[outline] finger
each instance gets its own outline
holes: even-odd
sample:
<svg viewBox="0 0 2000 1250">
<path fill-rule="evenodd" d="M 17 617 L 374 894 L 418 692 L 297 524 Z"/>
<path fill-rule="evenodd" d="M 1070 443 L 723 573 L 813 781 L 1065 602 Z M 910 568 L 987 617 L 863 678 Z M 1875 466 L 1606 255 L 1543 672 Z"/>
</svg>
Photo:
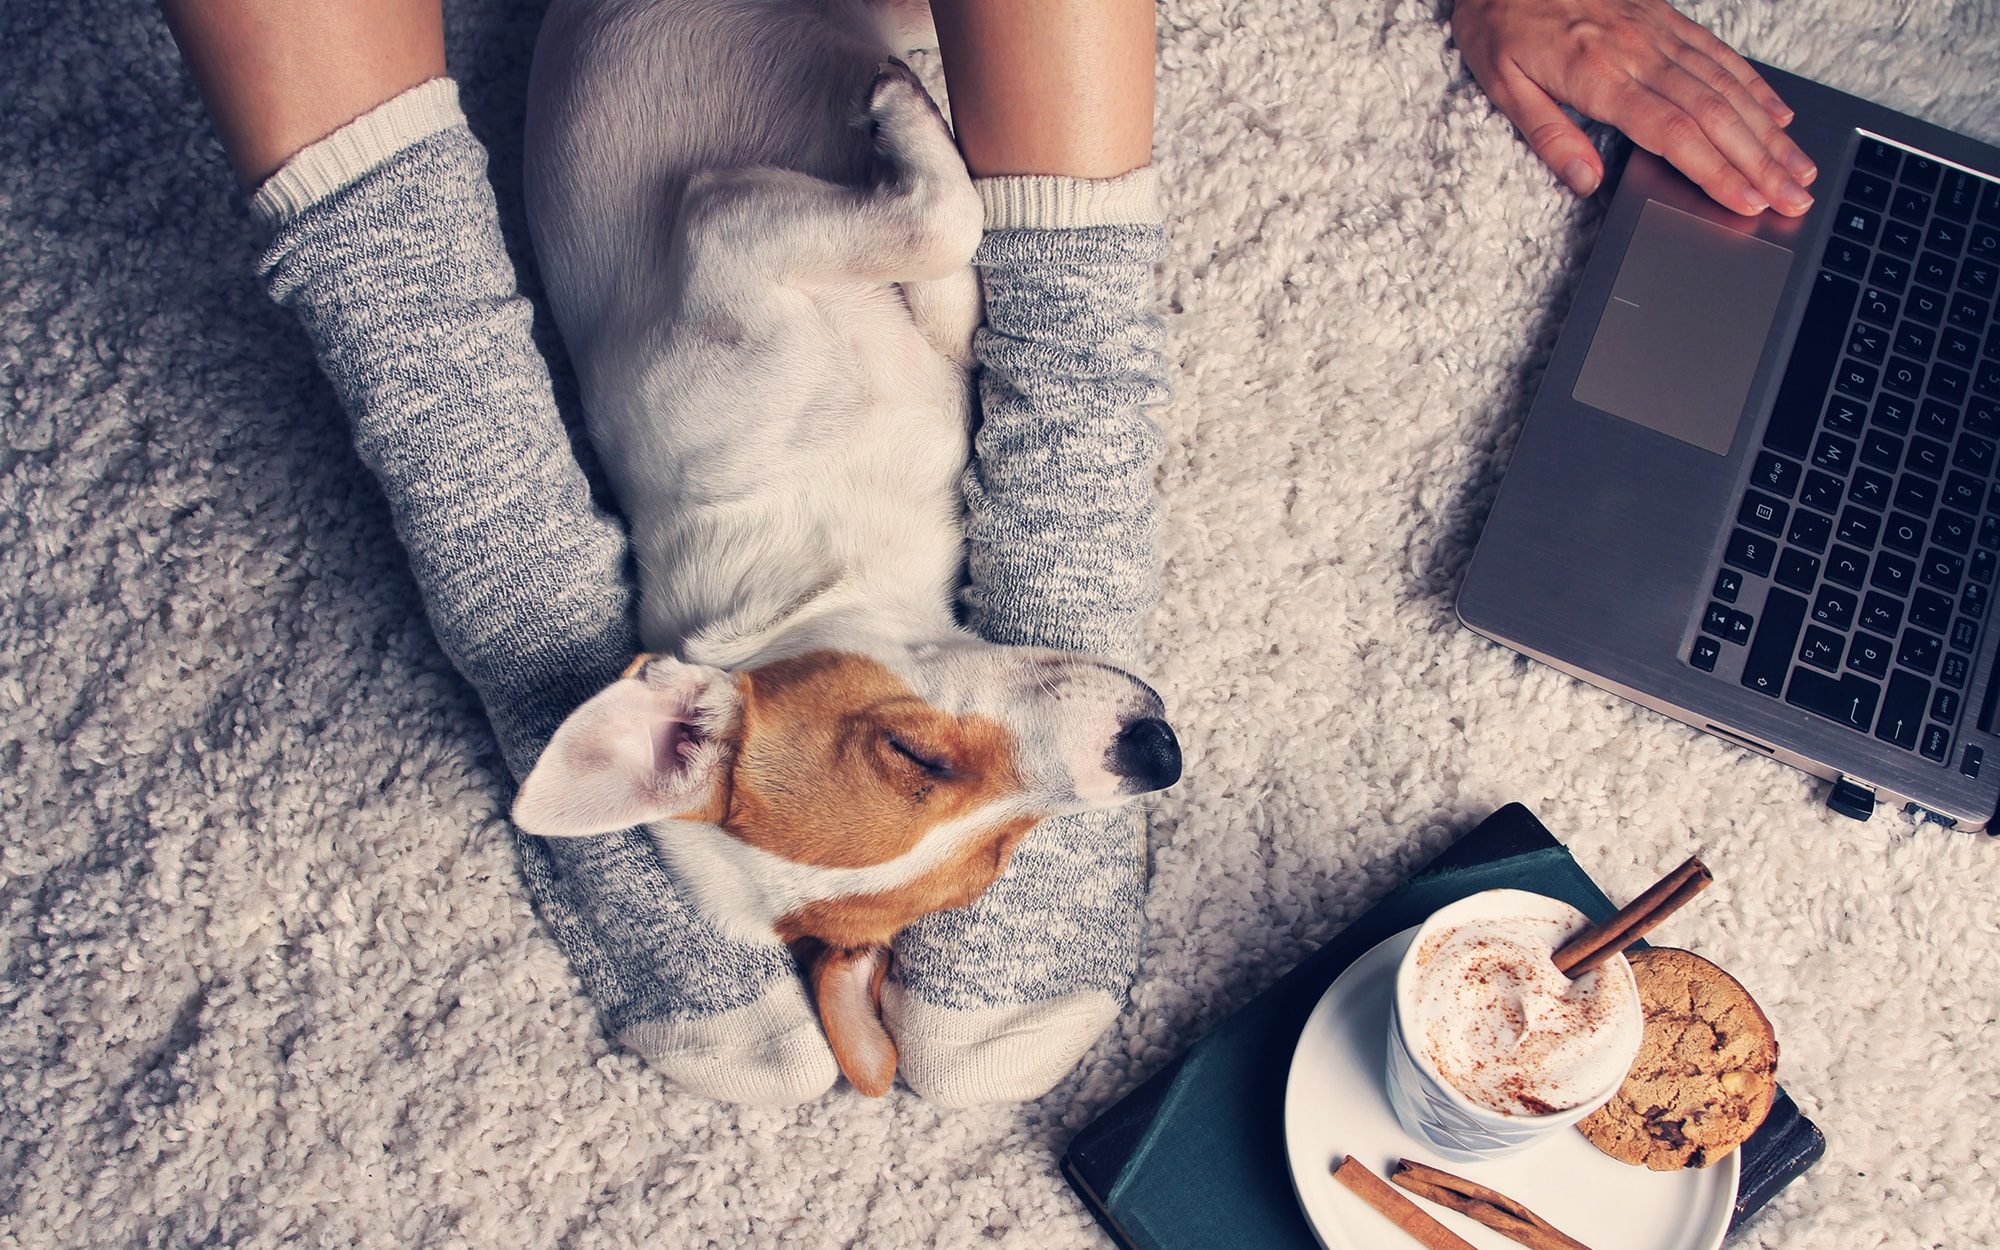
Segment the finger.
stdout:
<svg viewBox="0 0 2000 1250">
<path fill-rule="evenodd" d="M 1591 142 L 1552 99 L 1529 79 L 1517 72 L 1512 74 L 1497 74 L 1489 92 L 1503 113 L 1510 119 L 1539 157 L 1578 195 L 1591 195 L 1603 181 L 1602 160 Z"/>
<path fill-rule="evenodd" d="M 1701 124 L 1673 101 L 1636 78 L 1627 78 L 1622 84 L 1607 91 L 1599 103 L 1586 102 L 1593 116 L 1624 131 L 1636 144 L 1669 161 L 1717 201 L 1739 214 L 1757 216 L 1771 204 L 1713 144 Z"/>
<path fill-rule="evenodd" d="M 1789 216 L 1799 216 L 1811 208 L 1812 198 L 1745 123 L 1737 108 L 1724 96 L 1670 59 L 1658 69 L 1653 86 L 1699 124 L 1709 143 L 1778 211 Z"/>
<path fill-rule="evenodd" d="M 1789 126 L 1796 114 L 1755 70 L 1753 66 L 1730 45 L 1705 27 L 1676 12 L 1675 28 L 1683 41 L 1709 57 L 1723 67 L 1780 126 Z"/>
<path fill-rule="evenodd" d="M 1801 187 L 1809 186 L 1819 172 L 1815 164 L 1786 133 L 1775 117 L 1722 65 L 1692 45 L 1684 44 L 1675 55 L 1677 62 L 1690 73 L 1728 100 L 1746 125 L 1770 154 L 1779 161 Z"/>
</svg>

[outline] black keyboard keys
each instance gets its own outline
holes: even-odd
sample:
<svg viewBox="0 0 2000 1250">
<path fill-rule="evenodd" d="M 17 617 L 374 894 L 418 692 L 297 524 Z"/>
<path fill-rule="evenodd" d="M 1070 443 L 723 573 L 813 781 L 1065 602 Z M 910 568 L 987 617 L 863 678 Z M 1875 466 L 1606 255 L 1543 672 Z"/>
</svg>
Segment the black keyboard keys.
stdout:
<svg viewBox="0 0 2000 1250">
<path fill-rule="evenodd" d="M 1803 458 L 1812 444 L 1815 428 L 1861 286 L 1853 280 L 1823 271 L 1818 275 L 1765 435 L 1766 446 L 1794 458 Z"/>
<path fill-rule="evenodd" d="M 1808 594 L 1817 582 L 1820 563 L 1818 559 L 1796 549 L 1786 548 L 1781 555 L 1773 578 L 1778 584 Z"/>
<path fill-rule="evenodd" d="M 1806 667 L 1794 670 L 1785 698 L 1787 702 L 1804 710 L 1865 732 L 1872 720 L 1881 690 L 1875 683 L 1851 673 L 1837 678 L 1824 675 Z"/>
<path fill-rule="evenodd" d="M 1805 637 L 1799 652 L 1799 660 L 1831 673 L 1838 672 L 1845 648 L 1843 638 L 1840 634 L 1809 625 L 1805 631 Z"/>
<path fill-rule="evenodd" d="M 1906 631 L 1898 648 L 1896 660 L 1899 666 L 1927 675 L 1933 674 L 1943 653 L 1942 640 L 1935 635 L 1912 629 Z"/>
<path fill-rule="evenodd" d="M 1812 604 L 1811 619 L 1820 624 L 1843 631 L 1851 626 L 1857 604 L 1857 595 L 1834 586 L 1824 586 Z"/>
<path fill-rule="evenodd" d="M 1876 729 L 1876 737 L 1907 750 L 1914 750 L 1926 711 L 1931 685 L 1920 677 L 1904 672 L 1897 672 L 1890 677 Z"/>
<path fill-rule="evenodd" d="M 1750 639 L 1752 618 L 1747 614 L 1719 603 L 1710 602 L 1703 619 L 1702 628 L 1704 632 L 1739 645 L 1747 645 Z"/>
<path fill-rule="evenodd" d="M 1775 698 L 1781 693 L 1805 619 L 1807 604 L 1805 598 L 1775 587 L 1768 592 L 1764 608 L 1746 657 L 1741 684 L 1748 688 Z"/>
<path fill-rule="evenodd" d="M 1762 577 L 1768 576 L 1772 570 L 1777 544 L 1771 539 L 1740 528 L 1734 531 L 1725 553 L 1725 562 Z"/>
<path fill-rule="evenodd" d="M 1868 575 L 1869 559 L 1865 554 L 1850 548 L 1836 544 L 1827 558 L 1826 575 L 1830 581 L 1856 589 L 1861 587 Z"/>
<path fill-rule="evenodd" d="M 1887 640 L 1864 633 L 1856 633 L 1851 641 L 1847 663 L 1850 669 L 1874 678 L 1882 678 L 1891 664 L 1892 646 Z"/>
</svg>

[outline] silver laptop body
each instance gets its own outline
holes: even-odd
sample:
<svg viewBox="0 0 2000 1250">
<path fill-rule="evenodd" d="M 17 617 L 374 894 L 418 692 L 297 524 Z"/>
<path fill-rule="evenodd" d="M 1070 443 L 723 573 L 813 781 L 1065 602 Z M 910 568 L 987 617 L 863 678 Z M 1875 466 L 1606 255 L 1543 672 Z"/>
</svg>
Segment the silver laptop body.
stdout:
<svg viewBox="0 0 2000 1250">
<path fill-rule="evenodd" d="M 1629 159 L 1458 598 L 1459 616 L 1472 629 L 1559 669 L 1836 784 L 1832 805 L 1864 819 L 1877 801 L 1910 806 L 1962 828 L 1985 828 L 2000 797 L 1993 596 L 2000 564 L 2000 292 L 1988 289 L 2000 264 L 2000 150 L 1784 72 L 1757 67 L 1797 114 L 1788 133 L 1819 166 L 1814 208 L 1801 219 L 1736 217 L 1650 153 Z"/>
</svg>

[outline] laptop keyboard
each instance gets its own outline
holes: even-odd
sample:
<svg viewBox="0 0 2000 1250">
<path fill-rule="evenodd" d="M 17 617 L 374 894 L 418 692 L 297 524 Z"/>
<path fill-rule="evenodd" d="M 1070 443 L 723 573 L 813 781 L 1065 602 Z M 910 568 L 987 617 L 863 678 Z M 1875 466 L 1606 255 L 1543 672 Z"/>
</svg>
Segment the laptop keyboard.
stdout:
<svg viewBox="0 0 2000 1250">
<path fill-rule="evenodd" d="M 1751 469 L 1687 660 L 1692 666 L 1975 777 L 1982 752 L 1969 745 L 1953 760 L 1953 744 L 1967 718 L 1964 700 L 2000 571 L 2000 278 L 2000 183 L 1864 134 L 1766 433 Z"/>
</svg>

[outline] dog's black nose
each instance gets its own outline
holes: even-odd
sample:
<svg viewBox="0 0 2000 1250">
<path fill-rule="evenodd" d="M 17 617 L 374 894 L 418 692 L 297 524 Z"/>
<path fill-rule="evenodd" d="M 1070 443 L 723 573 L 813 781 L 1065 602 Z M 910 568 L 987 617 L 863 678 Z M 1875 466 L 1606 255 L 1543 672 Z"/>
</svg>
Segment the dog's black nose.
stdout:
<svg viewBox="0 0 2000 1250">
<path fill-rule="evenodd" d="M 1111 756 L 1112 771 L 1126 780 L 1128 793 L 1144 793 L 1169 788 L 1180 778 L 1182 765 L 1181 752 L 1176 738 L 1168 723 L 1158 717 L 1146 717 L 1133 722 L 1121 730 L 1113 745 Z"/>
</svg>

